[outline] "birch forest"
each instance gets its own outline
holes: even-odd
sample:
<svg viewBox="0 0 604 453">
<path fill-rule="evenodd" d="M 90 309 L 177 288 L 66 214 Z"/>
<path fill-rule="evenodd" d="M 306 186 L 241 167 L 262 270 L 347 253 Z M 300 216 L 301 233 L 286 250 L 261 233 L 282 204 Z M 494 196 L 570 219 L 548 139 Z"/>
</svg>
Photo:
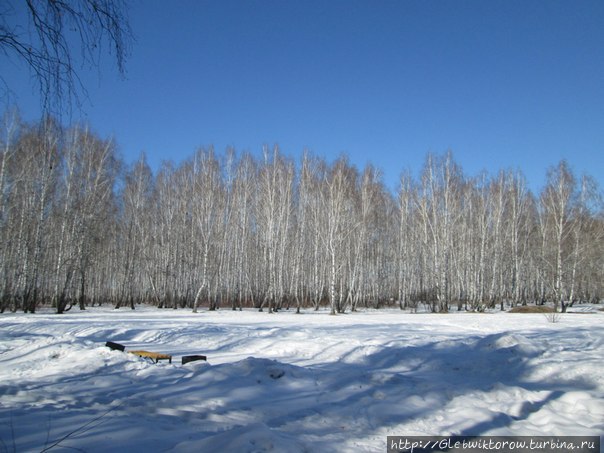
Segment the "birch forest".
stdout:
<svg viewBox="0 0 604 453">
<path fill-rule="evenodd" d="M 51 119 L 35 124 L 24 124 L 15 113 L 4 114 L 0 136 L 0 310 L 34 312 L 39 306 L 53 307 L 58 313 L 100 304 L 134 308 L 141 302 L 163 308 L 202 310 L 255 308 L 265 311 L 315 309 L 334 314 L 363 308 L 396 307 L 410 311 L 423 307 L 431 311 L 505 309 L 516 305 L 553 303 L 561 312 L 577 301 L 599 302 L 604 297 L 604 212 L 598 187 L 589 175 L 575 175 L 566 161 L 548 169 L 546 182 L 539 193 L 532 193 L 521 171 L 502 170 L 495 174 L 466 175 L 451 153 L 427 155 L 419 175 L 403 172 L 396 193 L 387 188 L 375 167 L 356 168 L 344 155 L 331 163 L 309 152 L 295 160 L 281 153 L 277 147 L 266 147 L 257 154 L 200 149 L 180 164 L 167 162 L 153 172 L 143 153 L 135 163 L 126 165 L 112 140 L 99 137 L 87 127 L 64 128 Z"/>
</svg>

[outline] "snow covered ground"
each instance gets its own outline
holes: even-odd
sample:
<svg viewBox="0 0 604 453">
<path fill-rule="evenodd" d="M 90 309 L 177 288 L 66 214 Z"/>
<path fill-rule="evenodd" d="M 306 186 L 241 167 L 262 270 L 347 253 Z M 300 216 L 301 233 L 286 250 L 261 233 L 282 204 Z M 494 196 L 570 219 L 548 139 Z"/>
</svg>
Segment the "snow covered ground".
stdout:
<svg viewBox="0 0 604 453">
<path fill-rule="evenodd" d="M 88 452 L 223 451 L 250 452 L 385 451 L 387 435 L 604 435 L 604 313 L 589 307 L 561 316 L 559 323 L 550 323 L 543 314 L 411 314 L 398 311 L 373 311 L 333 316 L 320 312 L 266 314 L 253 311 L 234 312 L 225 310 L 197 313 L 149 308 L 113 310 L 108 307 L 59 314 L 0 314 L 0 451 L 84 450 Z M 108 339 L 126 345 L 127 349 L 145 349 L 174 355 L 173 363 L 156 363 L 104 347 Z M 209 361 L 180 365 L 180 355 L 205 353 Z"/>
</svg>

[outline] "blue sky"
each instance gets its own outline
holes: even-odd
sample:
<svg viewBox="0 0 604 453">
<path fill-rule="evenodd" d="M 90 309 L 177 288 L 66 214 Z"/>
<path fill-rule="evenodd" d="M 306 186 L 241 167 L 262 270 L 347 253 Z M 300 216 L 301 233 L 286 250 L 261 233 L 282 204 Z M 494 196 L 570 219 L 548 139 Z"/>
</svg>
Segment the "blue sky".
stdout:
<svg viewBox="0 0 604 453">
<path fill-rule="evenodd" d="M 123 80 L 109 57 L 103 58 L 100 71 L 80 72 L 90 97 L 83 107 L 83 118 L 102 136 L 114 136 L 126 161 L 132 163 L 143 149 L 154 169 L 164 160 L 182 161 L 200 146 L 214 145 L 219 152 L 232 145 L 239 151 L 260 152 L 263 144 L 279 145 L 284 154 L 297 158 L 306 149 L 331 161 L 344 152 L 360 168 L 369 162 L 383 171 L 385 184 L 394 189 L 401 171 L 408 168 L 417 177 L 428 152 L 442 153 L 450 149 L 468 176 L 510 168 L 522 170 L 534 190 L 542 188 L 547 168 L 565 157 L 578 175 L 588 172 L 604 187 L 604 1 L 345 1 L 337 0 L 165 1 L 130 1 L 130 21 L 136 38 Z M 0 56 L 3 75 L 26 119 L 36 119 L 40 116 L 35 91 L 25 68 Z"/>
</svg>

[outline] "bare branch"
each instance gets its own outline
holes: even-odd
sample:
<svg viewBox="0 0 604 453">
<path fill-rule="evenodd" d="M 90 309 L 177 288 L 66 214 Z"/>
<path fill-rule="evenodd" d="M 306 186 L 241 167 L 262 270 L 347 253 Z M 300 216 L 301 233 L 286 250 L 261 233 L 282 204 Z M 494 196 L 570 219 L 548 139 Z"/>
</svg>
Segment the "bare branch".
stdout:
<svg viewBox="0 0 604 453">
<path fill-rule="evenodd" d="M 109 52 L 114 56 L 119 73 L 123 76 L 132 38 L 125 6 L 122 1 L 104 0 L 76 0 L 72 1 L 50 0 L 25 0 L 29 22 L 26 26 L 10 24 L 7 19 L 14 14 L 14 8 L 7 8 L 0 12 L 0 51 L 7 57 L 15 57 L 19 61 L 23 61 L 30 70 L 38 85 L 43 112 L 60 115 L 71 110 L 73 104 L 81 108 L 81 97 L 87 98 L 86 90 L 79 77 L 72 46 L 72 39 L 79 42 L 80 46 L 82 66 L 99 67 L 104 43 L 109 43 Z M 30 34 L 25 31 L 34 30 Z"/>
</svg>

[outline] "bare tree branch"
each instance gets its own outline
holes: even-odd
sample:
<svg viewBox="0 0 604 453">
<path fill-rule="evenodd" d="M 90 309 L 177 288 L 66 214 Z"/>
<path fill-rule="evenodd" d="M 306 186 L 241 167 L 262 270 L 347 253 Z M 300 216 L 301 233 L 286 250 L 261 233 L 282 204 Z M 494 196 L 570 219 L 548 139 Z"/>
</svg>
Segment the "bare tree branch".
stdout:
<svg viewBox="0 0 604 453">
<path fill-rule="evenodd" d="M 77 64 L 78 60 L 74 56 L 74 42 L 80 42 L 81 66 L 99 67 L 104 44 L 108 44 L 110 53 L 115 59 L 119 73 L 123 76 L 125 71 L 125 63 L 129 55 L 130 45 L 133 39 L 124 2 L 120 0 L 75 0 L 71 1 L 51 0 L 25 0 L 26 11 L 28 19 L 28 24 L 15 24 L 10 21 L 15 14 L 18 6 L 9 4 L 0 13 L 0 51 L 5 57 L 24 62 L 31 72 L 40 92 L 40 102 L 44 112 L 59 115 L 69 112 L 74 104 L 80 108 L 82 97 L 87 97 L 87 92 L 78 74 Z"/>
</svg>

